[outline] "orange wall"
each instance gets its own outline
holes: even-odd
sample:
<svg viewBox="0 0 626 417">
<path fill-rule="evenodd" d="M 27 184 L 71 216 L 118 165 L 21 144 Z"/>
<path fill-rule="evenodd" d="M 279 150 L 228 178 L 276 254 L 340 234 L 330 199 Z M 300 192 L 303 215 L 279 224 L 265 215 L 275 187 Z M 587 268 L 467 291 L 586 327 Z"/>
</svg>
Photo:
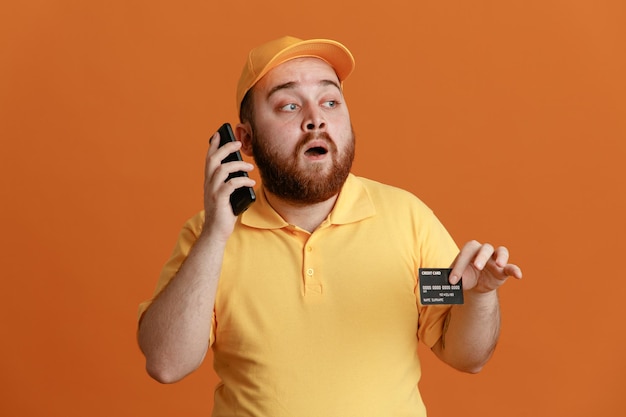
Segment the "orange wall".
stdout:
<svg viewBox="0 0 626 417">
<path fill-rule="evenodd" d="M 356 173 L 412 190 L 436 211 L 459 243 L 473 239 L 509 245 L 514 261 L 524 266 L 525 280 L 507 283 L 501 294 L 505 324 L 497 353 L 481 375 L 462 375 L 438 363 L 432 354 L 422 349 L 425 373 L 421 386 L 431 416 L 623 416 L 622 397 L 626 383 L 623 269 L 626 201 L 624 193 L 626 121 L 626 7 L 623 1 L 575 1 L 539 0 L 491 2 L 393 0 L 373 5 L 353 0 L 304 3 L 270 0 L 242 8 L 242 2 L 192 1 L 188 2 L 29 0 L 5 2 L 0 6 L 0 147 L 2 300 L 0 304 L 0 414 L 8 416 L 208 416 L 215 379 L 209 363 L 179 385 L 161 386 L 147 377 L 134 335 L 137 304 L 150 295 L 183 221 L 201 208 L 203 160 L 209 136 L 224 121 L 235 122 L 234 87 L 246 52 L 252 45 L 284 34 L 335 38 L 345 43 L 355 54 L 358 66 L 345 87 L 357 135 Z"/>
</svg>

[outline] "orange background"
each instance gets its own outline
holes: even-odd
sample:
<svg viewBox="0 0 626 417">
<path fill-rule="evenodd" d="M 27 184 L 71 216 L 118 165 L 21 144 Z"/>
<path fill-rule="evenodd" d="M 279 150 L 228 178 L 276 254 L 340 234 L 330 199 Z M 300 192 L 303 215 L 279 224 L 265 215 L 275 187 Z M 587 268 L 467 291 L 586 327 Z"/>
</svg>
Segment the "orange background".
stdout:
<svg viewBox="0 0 626 417">
<path fill-rule="evenodd" d="M 223 121 L 236 122 L 233 90 L 249 47 L 284 34 L 339 39 L 353 51 L 358 67 L 344 87 L 358 139 L 355 173 L 411 190 L 435 210 L 459 244 L 473 238 L 510 246 L 513 260 L 524 267 L 525 280 L 509 283 L 502 289 L 503 331 L 496 355 L 480 375 L 470 376 L 448 369 L 423 348 L 424 377 L 420 385 L 431 416 L 622 416 L 626 366 L 624 250 L 626 202 L 624 189 L 626 122 L 626 3 L 620 0 L 561 1 L 551 0 L 477 1 L 322 1 L 302 3 L 272 0 L 247 5 L 238 1 L 24 1 L 4 1 L 0 7 L 1 248 L 2 290 L 0 305 L 0 414 L 4 416 L 209 416 L 215 379 L 209 358 L 198 372 L 176 385 L 162 386 L 147 377 L 135 339 L 137 304 L 150 295 L 183 221 L 201 208 L 203 162 L 209 137 Z"/>
</svg>

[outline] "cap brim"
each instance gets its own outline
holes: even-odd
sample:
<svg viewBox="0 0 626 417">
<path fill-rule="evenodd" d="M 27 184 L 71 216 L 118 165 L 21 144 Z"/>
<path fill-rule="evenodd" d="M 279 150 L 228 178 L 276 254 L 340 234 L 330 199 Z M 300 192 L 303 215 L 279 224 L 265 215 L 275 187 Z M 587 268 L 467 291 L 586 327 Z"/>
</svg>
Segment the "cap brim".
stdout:
<svg viewBox="0 0 626 417">
<path fill-rule="evenodd" d="M 325 61 L 333 67 L 340 81 L 345 80 L 354 69 L 354 58 L 348 49 L 341 44 L 335 41 L 324 39 L 313 39 L 303 41 L 285 48 L 276 54 L 256 77 L 252 84 L 253 85 L 273 68 L 289 60 L 298 58 L 309 57 L 319 58 Z"/>
<path fill-rule="evenodd" d="M 304 40 L 288 46 L 278 52 L 274 56 L 261 70 L 253 79 L 248 81 L 245 90 L 239 91 L 238 98 L 238 105 L 240 105 L 246 93 L 264 76 L 274 68 L 287 61 L 298 58 L 312 57 L 321 59 L 329 64 L 334 70 L 338 77 L 341 83 L 350 75 L 354 68 L 355 64 L 354 58 L 348 49 L 340 43 L 329 39 L 312 39 L 310 40 Z"/>
</svg>

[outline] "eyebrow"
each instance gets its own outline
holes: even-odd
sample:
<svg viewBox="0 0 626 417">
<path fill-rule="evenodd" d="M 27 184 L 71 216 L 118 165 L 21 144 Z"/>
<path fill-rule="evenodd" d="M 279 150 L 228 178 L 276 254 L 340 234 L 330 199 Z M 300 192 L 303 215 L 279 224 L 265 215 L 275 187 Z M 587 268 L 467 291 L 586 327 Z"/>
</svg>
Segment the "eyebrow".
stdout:
<svg viewBox="0 0 626 417">
<path fill-rule="evenodd" d="M 282 90 L 291 89 L 295 88 L 299 83 L 292 81 L 282 84 L 278 85 L 272 88 L 267 95 L 268 100 L 274 93 Z M 322 87 L 329 86 L 333 86 L 337 88 L 341 93 L 341 88 L 339 84 L 333 80 L 329 80 L 323 79 L 317 84 Z"/>
</svg>

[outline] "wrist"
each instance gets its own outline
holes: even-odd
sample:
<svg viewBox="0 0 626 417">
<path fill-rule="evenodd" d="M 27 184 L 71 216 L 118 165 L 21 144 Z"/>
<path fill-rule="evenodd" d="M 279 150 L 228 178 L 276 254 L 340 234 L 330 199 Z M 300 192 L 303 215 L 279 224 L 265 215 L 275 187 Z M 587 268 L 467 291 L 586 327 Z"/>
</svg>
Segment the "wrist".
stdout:
<svg viewBox="0 0 626 417">
<path fill-rule="evenodd" d="M 209 229 L 204 228 L 199 235 L 196 244 L 200 243 L 201 244 L 210 244 L 211 246 L 216 245 L 225 246 L 230 235 L 226 235 L 214 232 Z"/>
<path fill-rule="evenodd" d="M 198 240 L 209 241 L 223 244 L 225 245 L 228 240 L 234 229 L 234 222 L 231 224 L 225 224 L 220 222 L 213 218 L 206 217 L 202 225 L 198 238 Z"/>
<path fill-rule="evenodd" d="M 464 302 L 481 305 L 491 305 L 498 302 L 498 294 L 497 289 L 486 291 L 481 291 L 474 288 L 464 291 Z"/>
</svg>

